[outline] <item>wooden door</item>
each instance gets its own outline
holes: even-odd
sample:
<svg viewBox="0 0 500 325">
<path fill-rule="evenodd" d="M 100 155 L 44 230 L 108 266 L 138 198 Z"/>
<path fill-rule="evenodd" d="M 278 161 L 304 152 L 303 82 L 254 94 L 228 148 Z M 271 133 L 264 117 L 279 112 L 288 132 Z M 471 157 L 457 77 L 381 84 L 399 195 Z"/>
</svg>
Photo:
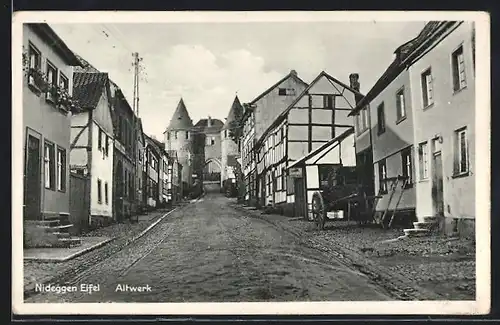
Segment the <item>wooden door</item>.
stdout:
<svg viewBox="0 0 500 325">
<path fill-rule="evenodd" d="M 432 197 L 434 213 L 437 216 L 444 216 L 444 205 L 443 182 L 443 178 L 442 157 L 441 152 L 437 152 L 433 154 L 432 184 Z"/>
<path fill-rule="evenodd" d="M 294 179 L 295 207 L 295 217 L 302 217 L 306 219 L 307 219 L 306 207 L 307 205 L 306 201 L 307 199 L 305 194 L 304 185 L 304 178 L 296 178 Z"/>
<path fill-rule="evenodd" d="M 24 218 L 28 220 L 36 220 L 40 219 L 41 187 L 41 139 L 29 134 L 28 133 L 25 154 L 25 166 L 24 189 Z"/>
</svg>

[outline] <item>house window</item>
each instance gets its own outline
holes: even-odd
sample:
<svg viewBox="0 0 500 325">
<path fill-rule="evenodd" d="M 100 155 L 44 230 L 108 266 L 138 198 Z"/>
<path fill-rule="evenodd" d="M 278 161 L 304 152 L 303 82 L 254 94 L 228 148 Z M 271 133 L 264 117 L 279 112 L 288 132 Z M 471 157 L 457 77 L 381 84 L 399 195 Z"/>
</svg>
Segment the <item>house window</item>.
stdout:
<svg viewBox="0 0 500 325">
<path fill-rule="evenodd" d="M 279 88 L 279 96 L 291 96 L 295 95 L 295 89 L 291 88 Z"/>
<path fill-rule="evenodd" d="M 227 138 L 227 130 L 224 130 L 224 138 Z"/>
<path fill-rule="evenodd" d="M 57 70 L 54 65 L 47 60 L 47 81 L 50 85 L 54 86 L 57 86 Z"/>
<path fill-rule="evenodd" d="M 167 132 L 167 140 L 170 140 L 170 132 Z"/>
<path fill-rule="evenodd" d="M 103 131 L 99 128 L 98 135 L 98 150 L 101 150 L 103 145 L 102 142 L 103 135 Z"/>
<path fill-rule="evenodd" d="M 404 95 L 404 88 L 403 88 L 396 93 L 397 115 L 397 120 L 399 121 L 405 118 L 406 116 L 405 96 Z"/>
<path fill-rule="evenodd" d="M 422 89 L 423 103 L 424 108 L 425 108 L 433 104 L 433 86 L 432 79 L 431 68 L 428 69 L 422 73 L 421 78 Z"/>
<path fill-rule="evenodd" d="M 66 150 L 62 148 L 58 148 L 57 151 L 57 187 L 58 191 L 65 192 L 66 188 Z"/>
<path fill-rule="evenodd" d="M 189 133 L 187 130 L 185 133 L 185 139 L 189 139 Z"/>
<path fill-rule="evenodd" d="M 412 162 L 411 147 L 409 147 L 401 151 L 402 166 L 403 176 L 408 178 L 407 179 L 406 187 L 411 187 L 411 186 L 413 182 L 413 169 Z"/>
<path fill-rule="evenodd" d="M 106 135 L 108 134 L 104 134 L 105 138 L 105 146 L 104 151 L 106 156 L 110 155 L 109 154 L 109 136 Z"/>
<path fill-rule="evenodd" d="M 469 158 L 468 137 L 467 128 L 463 128 L 455 131 L 455 163 L 454 174 L 466 174 L 469 170 Z"/>
<path fill-rule="evenodd" d="M 386 179 L 387 177 L 386 160 L 384 159 L 380 161 L 379 161 L 378 165 L 379 173 L 379 190 L 380 194 L 386 194 L 387 192 L 387 183 Z"/>
<path fill-rule="evenodd" d="M 385 132 L 386 127 L 385 124 L 385 118 L 384 103 L 381 103 L 377 108 L 378 126 L 378 133 L 379 135 Z"/>
<path fill-rule="evenodd" d="M 460 46 L 452 55 L 452 68 L 453 86 L 453 90 L 456 91 L 463 89 L 466 85 L 466 81 L 465 68 L 464 59 L 463 46 Z"/>
<path fill-rule="evenodd" d="M 55 169 L 56 169 L 55 162 L 55 149 L 54 144 L 45 142 L 44 147 L 44 168 L 45 184 L 45 188 L 55 190 L 55 178 L 56 174 Z"/>
<path fill-rule="evenodd" d="M 420 180 L 424 180 L 428 178 L 428 146 L 427 142 L 424 142 L 419 144 L 419 150 L 418 148 L 419 158 L 419 170 Z"/>
<path fill-rule="evenodd" d="M 105 200 L 105 204 L 108 205 L 109 203 L 108 185 L 108 184 L 106 181 L 104 187 Z"/>
<path fill-rule="evenodd" d="M 59 83 L 60 87 L 66 91 L 69 91 L 69 79 L 62 73 L 60 73 Z"/>
<path fill-rule="evenodd" d="M 366 106 L 365 108 L 361 109 L 357 115 L 356 116 L 356 124 L 358 131 L 358 133 L 361 133 L 365 131 L 368 127 L 368 118 L 367 114 L 368 114 Z"/>
<path fill-rule="evenodd" d="M 41 67 L 41 55 L 40 51 L 34 46 L 35 45 L 29 44 L 29 48 L 28 52 L 29 58 L 29 68 L 34 69 L 40 69 Z"/>
<path fill-rule="evenodd" d="M 334 105 L 333 104 L 333 95 L 324 95 L 323 98 L 323 107 L 325 108 L 332 109 Z"/>
<path fill-rule="evenodd" d="M 175 138 L 177 141 L 178 137 L 178 131 L 175 131 L 174 135 L 175 133 Z"/>
<path fill-rule="evenodd" d="M 99 178 L 97 181 L 97 197 L 98 195 L 97 199 L 99 204 L 103 203 L 102 202 L 102 190 L 101 185 L 102 182 Z"/>
</svg>

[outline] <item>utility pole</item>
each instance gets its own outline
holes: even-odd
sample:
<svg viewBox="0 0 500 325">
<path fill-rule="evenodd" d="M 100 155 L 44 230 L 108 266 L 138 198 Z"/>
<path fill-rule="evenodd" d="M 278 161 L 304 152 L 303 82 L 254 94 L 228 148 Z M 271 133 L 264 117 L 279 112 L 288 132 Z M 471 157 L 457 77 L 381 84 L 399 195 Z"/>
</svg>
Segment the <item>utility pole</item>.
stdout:
<svg viewBox="0 0 500 325">
<path fill-rule="evenodd" d="M 138 207 L 140 203 L 140 197 L 138 200 L 138 187 L 137 189 L 139 173 L 143 171 L 141 170 L 138 171 L 138 157 L 139 159 L 138 144 L 139 137 L 138 130 L 139 106 L 139 75 L 140 71 L 139 67 L 142 60 L 139 56 L 139 52 L 134 52 L 132 55 L 134 59 L 132 65 L 134 66 L 133 97 L 133 133 L 134 139 L 132 145 L 134 164 L 135 171 L 134 175 L 133 190 L 134 196 L 133 200 L 135 201 L 136 208 L 137 222 L 138 220 Z"/>
</svg>

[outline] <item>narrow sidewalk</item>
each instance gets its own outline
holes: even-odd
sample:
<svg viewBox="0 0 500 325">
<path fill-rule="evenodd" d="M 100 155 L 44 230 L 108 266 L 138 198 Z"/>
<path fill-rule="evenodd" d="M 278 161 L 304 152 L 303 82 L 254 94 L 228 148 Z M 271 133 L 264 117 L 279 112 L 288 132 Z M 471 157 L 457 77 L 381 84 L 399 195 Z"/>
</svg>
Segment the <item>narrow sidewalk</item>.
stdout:
<svg viewBox="0 0 500 325">
<path fill-rule="evenodd" d="M 83 243 L 87 237 L 91 242 L 93 238 L 107 238 L 112 240 L 97 248 L 86 252 L 73 258 L 61 261 L 55 258 L 51 261 L 23 260 L 23 267 L 24 289 L 25 298 L 33 293 L 36 284 L 55 283 L 63 282 L 86 269 L 92 265 L 98 263 L 119 251 L 143 235 L 158 223 L 167 213 L 185 206 L 188 201 L 170 209 L 161 209 L 150 212 L 145 215 L 140 215 L 137 222 L 129 222 L 119 223 L 93 230 L 85 234 L 80 235 Z"/>
</svg>

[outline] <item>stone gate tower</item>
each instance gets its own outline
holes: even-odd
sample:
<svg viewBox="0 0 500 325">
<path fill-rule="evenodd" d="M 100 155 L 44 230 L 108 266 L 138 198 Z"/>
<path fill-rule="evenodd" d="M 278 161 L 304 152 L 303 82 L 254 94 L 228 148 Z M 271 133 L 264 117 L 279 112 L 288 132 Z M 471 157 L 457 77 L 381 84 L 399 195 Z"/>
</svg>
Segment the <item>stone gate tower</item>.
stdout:
<svg viewBox="0 0 500 325">
<path fill-rule="evenodd" d="M 193 169 L 192 171 L 193 150 L 193 142 L 194 136 L 192 130 L 193 124 L 182 98 L 181 98 L 168 126 L 164 133 L 164 139 L 166 150 L 175 150 L 180 163 L 182 166 L 182 181 L 187 183 L 190 187 L 192 183 L 192 177 Z"/>
<path fill-rule="evenodd" d="M 222 182 L 228 178 L 228 169 L 233 166 L 236 161 L 236 157 L 238 156 L 238 147 L 236 143 L 230 136 L 230 129 L 236 125 L 233 123 L 237 123 L 242 116 L 243 112 L 243 108 L 240 102 L 238 97 L 236 96 L 231 107 L 227 117 L 224 125 L 221 131 L 221 161 L 222 167 L 221 174 Z"/>
</svg>

